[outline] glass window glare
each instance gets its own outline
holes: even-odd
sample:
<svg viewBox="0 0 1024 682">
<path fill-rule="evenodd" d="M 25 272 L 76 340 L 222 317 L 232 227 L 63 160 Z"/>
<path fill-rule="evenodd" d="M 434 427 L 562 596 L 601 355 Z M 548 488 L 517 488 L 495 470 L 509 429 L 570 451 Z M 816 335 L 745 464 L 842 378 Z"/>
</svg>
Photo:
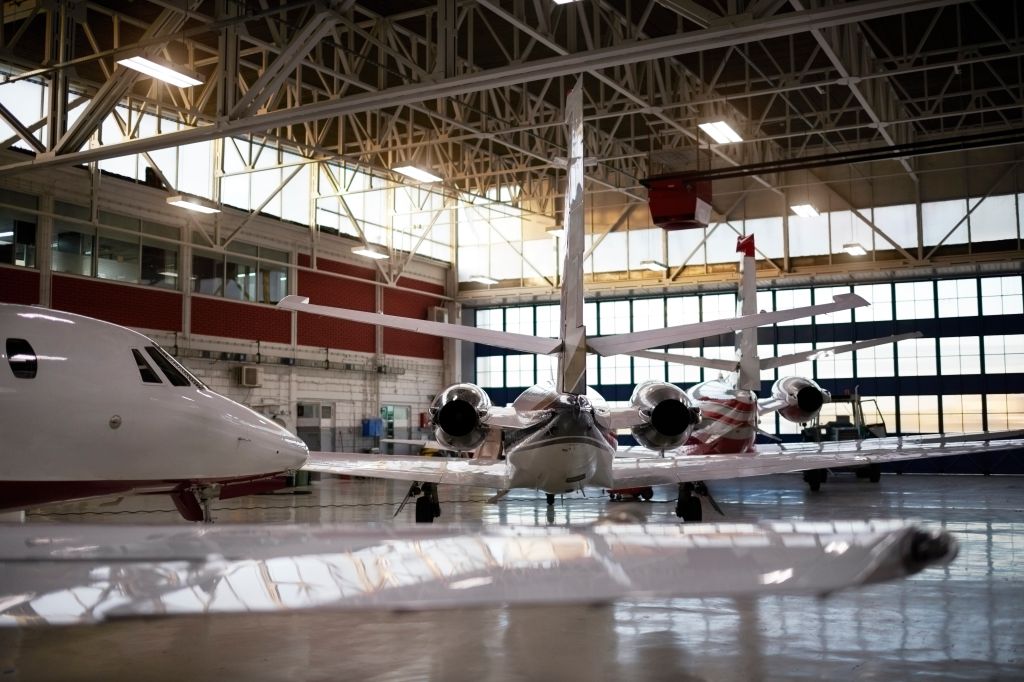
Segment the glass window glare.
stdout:
<svg viewBox="0 0 1024 682">
<path fill-rule="evenodd" d="M 943 318 L 969 316 L 976 316 L 978 312 L 978 281 L 975 277 L 970 279 L 942 280 L 937 281 L 937 293 L 939 317 Z"/>
<path fill-rule="evenodd" d="M 933 282 L 928 281 L 920 282 L 899 282 L 895 284 L 895 306 L 897 319 L 903 320 L 912 319 L 929 319 L 935 317 L 935 303 Z"/>
<path fill-rule="evenodd" d="M 947 395 L 942 397 L 943 432 L 950 433 L 980 431 L 984 429 L 983 418 L 982 395 Z"/>
<path fill-rule="evenodd" d="M 939 417 L 938 396 L 899 396 L 900 423 L 902 433 L 933 433 L 939 431 Z"/>
<path fill-rule="evenodd" d="M 1002 277 L 989 277 L 981 279 L 982 311 L 983 315 L 1007 315 L 1024 313 L 1024 294 L 1022 294 L 1022 284 L 1020 275 Z"/>
<path fill-rule="evenodd" d="M 1012 394 L 989 394 L 985 397 L 987 409 L 986 415 L 988 430 L 1004 430 L 1019 427 L 1024 418 L 1024 393 L 1016 393 Z"/>
</svg>

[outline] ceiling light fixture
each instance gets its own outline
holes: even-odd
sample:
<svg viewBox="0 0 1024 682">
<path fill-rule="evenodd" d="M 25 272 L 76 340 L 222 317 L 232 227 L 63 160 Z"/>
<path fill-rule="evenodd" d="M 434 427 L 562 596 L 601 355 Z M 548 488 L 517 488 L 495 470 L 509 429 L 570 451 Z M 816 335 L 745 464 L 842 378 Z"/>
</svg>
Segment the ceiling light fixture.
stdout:
<svg viewBox="0 0 1024 682">
<path fill-rule="evenodd" d="M 580 1 L 578 0 L 553 0 L 554 4 L 559 5 L 569 4 L 575 2 Z"/>
<path fill-rule="evenodd" d="M 798 216 L 808 218 L 816 217 L 819 216 L 819 212 L 815 208 L 815 207 L 809 204 L 800 204 L 791 206 L 791 210 Z"/>
<path fill-rule="evenodd" d="M 474 275 L 469 278 L 469 281 L 487 285 L 491 285 L 498 284 L 498 280 L 492 278 L 484 275 Z"/>
<path fill-rule="evenodd" d="M 220 209 L 211 201 L 204 198 L 190 195 L 180 194 L 167 197 L 166 201 L 168 204 L 194 211 L 207 214 L 219 213 Z"/>
<path fill-rule="evenodd" d="M 121 59 L 117 63 L 162 81 L 182 88 L 200 85 L 202 81 L 186 73 L 179 67 L 159 62 L 152 59 L 140 56 L 136 56 L 131 58 Z"/>
<path fill-rule="evenodd" d="M 354 246 L 351 250 L 354 254 L 369 258 L 376 260 L 387 260 L 390 256 L 367 246 Z"/>
<path fill-rule="evenodd" d="M 743 141 L 741 136 L 728 124 L 724 121 L 700 123 L 698 127 L 713 139 L 717 143 L 721 144 L 739 142 Z"/>
<path fill-rule="evenodd" d="M 854 243 L 847 243 L 843 245 L 843 250 L 848 254 L 852 256 L 865 256 L 869 252 L 859 243 L 852 242 Z"/>
<path fill-rule="evenodd" d="M 640 266 L 654 272 L 663 273 L 667 268 L 667 266 L 659 261 L 652 259 L 648 259 L 640 261 Z"/>
<path fill-rule="evenodd" d="M 413 166 L 400 166 L 392 169 L 393 171 L 401 174 L 420 182 L 441 182 L 441 178 L 429 172 Z"/>
</svg>

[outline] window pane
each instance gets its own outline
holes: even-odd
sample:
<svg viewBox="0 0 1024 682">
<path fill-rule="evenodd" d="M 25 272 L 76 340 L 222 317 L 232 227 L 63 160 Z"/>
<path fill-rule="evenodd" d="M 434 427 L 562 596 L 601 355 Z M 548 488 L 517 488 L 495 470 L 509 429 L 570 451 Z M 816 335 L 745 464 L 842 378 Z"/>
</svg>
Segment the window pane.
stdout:
<svg viewBox="0 0 1024 682">
<path fill-rule="evenodd" d="M 938 417 L 938 396 L 900 396 L 899 400 L 901 427 L 901 433 L 925 433 L 938 432 L 939 428 Z"/>
<path fill-rule="evenodd" d="M 857 322 L 870 321 L 886 321 L 892 319 L 892 309 L 893 289 L 891 284 L 858 285 L 853 287 L 853 293 L 859 295 L 869 302 L 869 306 L 858 308 L 852 311 Z"/>
<path fill-rule="evenodd" d="M 509 332 L 529 335 L 533 335 L 534 331 L 533 316 L 533 308 L 528 306 L 508 308 L 505 311 L 505 331 Z"/>
<path fill-rule="evenodd" d="M 985 367 L 986 373 L 1024 373 L 1024 333 L 1014 335 L 991 335 L 984 337 L 985 359 Z"/>
<path fill-rule="evenodd" d="M 534 360 L 534 355 L 508 355 L 506 358 L 506 371 L 505 386 L 512 387 L 526 387 L 531 386 L 535 383 Z"/>
<path fill-rule="evenodd" d="M 943 431 L 947 433 L 956 432 L 979 431 L 983 429 L 982 406 L 982 395 L 948 395 L 942 397 Z"/>
<path fill-rule="evenodd" d="M 939 353 L 941 365 L 941 374 L 945 375 L 960 374 L 980 374 L 981 370 L 980 353 L 980 337 L 945 337 L 939 339 Z"/>
<path fill-rule="evenodd" d="M 485 356 L 476 358 L 476 383 L 482 387 L 504 387 L 503 356 Z"/>
<path fill-rule="evenodd" d="M 56 272 L 62 272 L 88 276 L 92 276 L 92 258 L 94 250 L 95 234 L 92 228 L 77 226 L 57 220 L 54 225 L 54 236 L 52 242 L 52 269 Z"/>
<path fill-rule="evenodd" d="M 605 385 L 612 384 L 627 384 L 631 383 L 630 363 L 630 357 L 625 355 L 616 355 L 600 358 L 600 383 Z"/>
<path fill-rule="evenodd" d="M 850 286 L 839 286 L 835 287 L 821 287 L 814 289 L 814 304 L 831 303 L 835 295 L 845 294 L 850 292 Z M 815 321 L 820 324 L 825 324 L 848 323 L 852 320 L 851 310 L 843 310 L 830 313 L 816 317 Z M 804 320 L 803 324 L 809 323 L 809 320 Z"/>
<path fill-rule="evenodd" d="M 222 296 L 224 284 L 223 279 L 223 256 L 194 251 L 192 261 L 192 291 L 203 294 L 218 296 Z"/>
<path fill-rule="evenodd" d="M 256 262 L 228 255 L 226 265 L 225 288 L 224 295 L 228 298 L 236 300 L 251 301 L 256 300 L 256 277 L 258 268 Z"/>
<path fill-rule="evenodd" d="M 700 321 L 700 304 L 699 297 L 695 296 L 687 296 L 685 297 L 672 297 L 667 299 L 666 306 L 667 326 L 673 326 L 696 323 Z"/>
<path fill-rule="evenodd" d="M 259 270 L 259 276 L 257 280 L 257 300 L 262 303 L 272 304 L 278 302 L 288 294 L 288 267 L 284 265 L 279 265 L 262 261 Z"/>
<path fill-rule="evenodd" d="M 560 335 L 559 325 L 560 321 L 559 317 L 560 305 L 544 305 L 536 307 L 536 335 L 542 337 L 556 338 Z"/>
<path fill-rule="evenodd" d="M 936 358 L 936 340 L 932 338 L 923 338 L 919 339 L 908 339 L 901 341 L 897 344 L 898 360 L 898 372 L 900 376 L 933 376 L 937 375 Z"/>
<path fill-rule="evenodd" d="M 807 289 L 784 289 L 775 291 L 775 310 L 782 311 L 811 305 L 811 290 Z M 809 320 L 805 319 L 799 319 L 777 323 L 781 326 L 793 326 L 803 324 L 808 324 Z"/>
<path fill-rule="evenodd" d="M 139 238 L 113 232 L 100 228 L 97 267 L 97 276 L 100 278 L 134 283 L 139 281 L 140 265 L 140 251 Z"/>
<path fill-rule="evenodd" d="M 965 316 L 976 316 L 978 312 L 977 290 L 978 280 L 974 278 L 969 279 L 947 280 L 941 280 L 937 282 L 937 290 L 939 317 L 945 318 Z"/>
<path fill-rule="evenodd" d="M 662 329 L 665 325 L 665 303 L 664 299 L 658 298 L 653 299 L 638 299 L 633 301 L 632 314 L 632 331 L 638 331 L 657 329 Z"/>
<path fill-rule="evenodd" d="M 895 305 L 897 320 L 935 318 L 933 282 L 928 281 L 922 282 L 900 282 L 895 284 Z"/>
<path fill-rule="evenodd" d="M 1021 277 L 1017 275 L 1002 277 L 989 277 L 981 279 L 982 311 L 984 315 L 1003 315 L 1024 313 L 1024 296 L 1022 292 Z"/>
<path fill-rule="evenodd" d="M 607 301 L 599 303 L 598 311 L 599 319 L 599 332 L 602 335 L 630 333 L 630 301 Z"/>
<path fill-rule="evenodd" d="M 976 242 L 1013 239 L 1017 239 L 1017 221 L 1015 199 L 1015 195 L 997 195 L 988 197 L 977 204 L 979 198 L 972 198 L 970 202 L 972 206 L 978 205 L 970 215 L 970 229 L 971 240 Z"/>
</svg>

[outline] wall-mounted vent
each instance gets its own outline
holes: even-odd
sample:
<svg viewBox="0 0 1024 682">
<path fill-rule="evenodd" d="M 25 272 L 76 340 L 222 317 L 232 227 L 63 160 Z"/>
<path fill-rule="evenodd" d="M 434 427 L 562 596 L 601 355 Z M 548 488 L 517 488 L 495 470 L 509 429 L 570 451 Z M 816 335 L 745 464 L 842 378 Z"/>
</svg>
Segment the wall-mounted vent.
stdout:
<svg viewBox="0 0 1024 682">
<path fill-rule="evenodd" d="M 261 374 L 261 368 L 257 366 L 245 365 L 236 368 L 236 381 L 239 386 L 248 387 L 257 387 L 261 386 L 262 375 Z"/>
</svg>

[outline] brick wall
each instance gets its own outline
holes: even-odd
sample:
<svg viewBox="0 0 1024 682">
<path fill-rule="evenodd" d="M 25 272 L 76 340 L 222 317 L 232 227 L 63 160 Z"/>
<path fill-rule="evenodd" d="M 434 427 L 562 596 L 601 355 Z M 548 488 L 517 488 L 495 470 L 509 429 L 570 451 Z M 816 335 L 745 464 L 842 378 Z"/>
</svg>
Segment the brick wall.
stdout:
<svg viewBox="0 0 1024 682">
<path fill-rule="evenodd" d="M 291 342 L 291 313 L 268 306 L 193 295 L 191 299 L 191 333 L 287 344 Z"/>
<path fill-rule="evenodd" d="M 415 289 L 425 293 L 419 294 L 403 290 L 383 289 L 384 313 L 420 320 L 430 319 L 433 307 L 441 305 L 443 301 L 439 296 L 445 292 L 442 286 L 408 278 L 401 278 L 398 282 L 399 286 Z M 384 329 L 384 350 L 385 354 L 435 359 L 443 359 L 443 338 L 392 329 Z"/>
<path fill-rule="evenodd" d="M 179 292 L 167 291 L 149 287 L 123 285 L 90 278 L 52 274 L 52 308 L 84 315 L 112 322 L 123 326 L 172 331 L 182 331 L 182 296 Z"/>
<path fill-rule="evenodd" d="M 319 258 L 317 262 L 318 269 L 365 279 L 367 284 L 320 273 L 300 270 L 298 274 L 297 290 L 299 295 L 308 297 L 314 304 L 368 311 L 374 311 L 375 295 L 373 281 L 376 274 L 373 270 Z M 298 314 L 297 342 L 301 345 L 349 350 L 372 353 L 375 349 L 373 326 L 306 314 Z M 299 267 L 308 267 L 311 259 L 305 255 L 299 255 Z"/>
<path fill-rule="evenodd" d="M 20 267 L 0 267 L 0 302 L 30 305 L 39 303 L 39 271 Z"/>
</svg>

